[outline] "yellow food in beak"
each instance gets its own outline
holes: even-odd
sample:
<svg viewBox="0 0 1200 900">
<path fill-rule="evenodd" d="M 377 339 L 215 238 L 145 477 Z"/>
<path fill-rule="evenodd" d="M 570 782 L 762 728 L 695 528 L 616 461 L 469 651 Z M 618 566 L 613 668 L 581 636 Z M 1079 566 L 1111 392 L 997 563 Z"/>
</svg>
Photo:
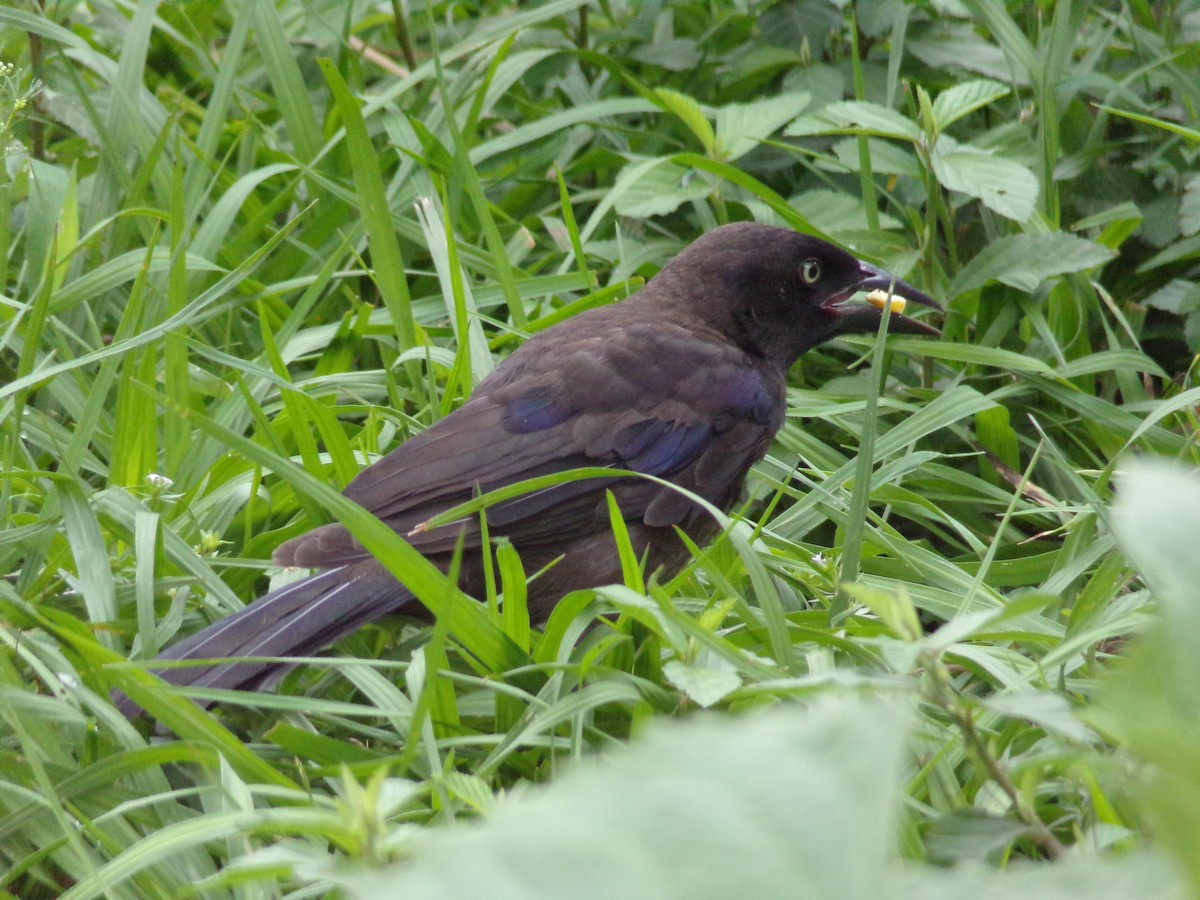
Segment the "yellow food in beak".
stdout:
<svg viewBox="0 0 1200 900">
<path fill-rule="evenodd" d="M 890 309 L 891 313 L 898 314 L 902 313 L 906 307 L 907 301 L 901 296 L 894 294 L 889 295 L 888 292 L 881 289 L 874 289 L 866 295 L 866 300 L 881 311 L 890 300 Z"/>
</svg>

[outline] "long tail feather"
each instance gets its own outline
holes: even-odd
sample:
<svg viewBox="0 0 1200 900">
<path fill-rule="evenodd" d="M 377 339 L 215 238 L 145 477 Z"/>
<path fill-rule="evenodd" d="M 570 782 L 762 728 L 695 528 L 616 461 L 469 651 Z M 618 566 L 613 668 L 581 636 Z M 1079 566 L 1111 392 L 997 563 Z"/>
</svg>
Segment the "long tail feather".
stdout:
<svg viewBox="0 0 1200 900">
<path fill-rule="evenodd" d="M 285 586 L 163 651 L 157 660 L 226 659 L 249 657 L 307 656 L 316 653 L 368 623 L 400 609 L 411 599 L 411 594 L 378 567 L 358 565 L 330 569 Z M 154 670 L 168 683 L 184 686 L 253 690 L 264 687 L 283 675 L 290 666 L 284 663 L 247 661 Z M 124 695 L 115 696 L 118 707 L 126 716 L 135 717 L 142 710 Z"/>
</svg>

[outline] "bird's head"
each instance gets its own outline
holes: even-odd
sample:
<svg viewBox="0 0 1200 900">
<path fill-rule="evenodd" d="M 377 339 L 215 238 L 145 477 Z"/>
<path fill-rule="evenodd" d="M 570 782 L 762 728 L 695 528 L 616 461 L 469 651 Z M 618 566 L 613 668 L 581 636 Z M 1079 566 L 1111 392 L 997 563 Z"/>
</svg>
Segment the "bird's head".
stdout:
<svg viewBox="0 0 1200 900">
<path fill-rule="evenodd" d="M 747 350 L 787 367 L 805 351 L 841 334 L 877 332 L 885 309 L 890 305 L 889 332 L 938 336 L 939 330 L 901 312 L 909 302 L 940 310 L 939 304 L 912 286 L 822 240 L 786 229 L 752 223 L 738 223 L 711 230 L 675 258 L 655 279 L 664 281 L 658 292 L 673 304 L 685 303 L 689 314 L 700 317 Z"/>
</svg>

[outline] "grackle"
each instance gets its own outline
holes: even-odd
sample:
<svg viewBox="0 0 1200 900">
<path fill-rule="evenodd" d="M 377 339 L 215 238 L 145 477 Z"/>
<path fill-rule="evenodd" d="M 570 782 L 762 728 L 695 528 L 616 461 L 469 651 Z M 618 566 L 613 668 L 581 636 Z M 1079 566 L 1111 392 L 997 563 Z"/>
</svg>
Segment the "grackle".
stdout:
<svg viewBox="0 0 1200 900">
<path fill-rule="evenodd" d="M 937 309 L 936 303 L 909 285 L 819 239 L 778 228 L 742 222 L 717 228 L 695 241 L 629 300 L 587 311 L 532 337 L 480 383 L 467 403 L 362 471 L 345 489 L 345 495 L 376 515 L 444 571 L 462 534 L 465 539 L 459 582 L 468 594 L 484 593 L 478 517 L 435 528 L 420 527 L 429 519 L 475 496 L 522 480 L 583 467 L 607 466 L 658 476 L 727 511 L 737 501 L 749 468 L 762 458 L 785 417 L 785 374 L 800 354 L 838 335 L 877 331 L 889 288 L 900 298 Z M 648 479 L 615 477 L 574 481 L 497 503 L 486 512 L 489 535 L 507 539 L 518 550 L 527 572 L 550 567 L 528 586 L 530 614 L 543 621 L 564 593 L 622 579 L 604 492 L 613 491 L 635 550 L 646 559 L 647 571 L 677 572 L 690 556 L 676 529 L 701 545 L 715 536 L 718 523 L 685 495 Z M 284 543 L 273 555 L 279 565 L 318 569 L 317 573 L 275 591 L 163 652 L 159 660 L 309 655 L 387 614 L 422 611 L 410 593 L 339 524 L 327 524 Z M 287 667 L 266 661 L 159 669 L 160 677 L 180 686 L 256 689 L 267 685 Z M 892 332 L 937 335 L 937 329 L 897 313 L 888 320 Z M 872 292 L 873 303 L 851 300 L 861 291 Z M 121 697 L 122 709 L 134 715 L 137 706 Z"/>
</svg>

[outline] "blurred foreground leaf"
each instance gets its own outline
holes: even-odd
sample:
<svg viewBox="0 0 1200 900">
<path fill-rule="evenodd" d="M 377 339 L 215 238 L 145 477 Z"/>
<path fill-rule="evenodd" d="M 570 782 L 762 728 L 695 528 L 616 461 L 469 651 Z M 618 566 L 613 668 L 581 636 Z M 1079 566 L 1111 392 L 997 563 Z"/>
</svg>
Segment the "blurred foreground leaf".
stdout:
<svg viewBox="0 0 1200 900">
<path fill-rule="evenodd" d="M 659 897 L 878 896 L 885 879 L 897 802 L 905 713 L 895 705 L 844 698 L 800 710 L 791 708 L 739 719 L 707 718 L 654 730 L 646 739 L 602 764 L 583 764 L 554 785 L 503 806 L 481 826 L 451 828 L 430 834 L 408 865 L 373 873 L 350 883 L 357 897 Z"/>
<path fill-rule="evenodd" d="M 1119 481 L 1114 524 L 1120 542 L 1160 603 L 1160 616 L 1155 626 L 1139 639 L 1104 687 L 1098 712 L 1099 723 L 1149 765 L 1136 792 L 1160 845 L 1185 866 L 1195 891 L 1200 891 L 1200 601 L 1200 472 L 1162 461 L 1139 460 L 1128 466 Z"/>
</svg>

